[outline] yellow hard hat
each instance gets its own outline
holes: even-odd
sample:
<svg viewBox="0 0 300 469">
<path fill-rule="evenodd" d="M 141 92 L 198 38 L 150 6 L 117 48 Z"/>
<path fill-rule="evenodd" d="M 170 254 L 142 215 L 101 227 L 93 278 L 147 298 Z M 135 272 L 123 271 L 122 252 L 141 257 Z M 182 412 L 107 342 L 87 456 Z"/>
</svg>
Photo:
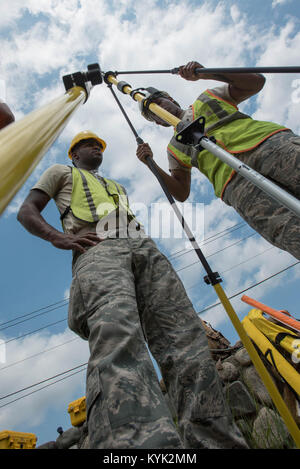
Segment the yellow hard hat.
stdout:
<svg viewBox="0 0 300 469">
<path fill-rule="evenodd" d="M 94 133 L 88 130 L 86 130 L 79 133 L 75 136 L 71 142 L 70 147 L 68 151 L 68 155 L 71 160 L 72 158 L 71 151 L 74 146 L 79 142 L 83 140 L 90 139 L 94 139 L 100 143 L 102 147 L 102 151 L 104 151 L 106 147 L 107 146 L 105 141 L 100 138 Z"/>
</svg>

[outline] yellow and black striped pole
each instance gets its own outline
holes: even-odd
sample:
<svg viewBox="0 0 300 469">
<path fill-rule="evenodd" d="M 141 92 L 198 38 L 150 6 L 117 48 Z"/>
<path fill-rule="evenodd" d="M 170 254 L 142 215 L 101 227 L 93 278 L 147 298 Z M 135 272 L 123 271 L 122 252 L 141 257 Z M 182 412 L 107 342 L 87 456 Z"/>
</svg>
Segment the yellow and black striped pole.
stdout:
<svg viewBox="0 0 300 469">
<path fill-rule="evenodd" d="M 0 215 L 2 213 L 33 171 L 43 156 L 54 142 L 62 131 L 77 107 L 83 103 L 86 99 L 86 90 L 81 87 L 75 86 L 69 90 L 62 96 L 37 110 L 33 111 L 22 119 L 9 125 L 0 131 Z"/>
<path fill-rule="evenodd" d="M 226 294 L 218 281 L 211 283 L 219 299 L 237 332 L 253 363 L 273 401 L 277 409 L 284 421 L 288 429 L 298 448 L 300 448 L 300 431 L 287 406 L 277 388 L 273 380 L 268 372 L 249 337 L 246 332 Z M 170 113 L 154 103 L 150 103 L 149 108 L 152 112 L 162 119 L 176 128 L 181 121 Z M 144 100 L 145 96 L 141 93 L 133 91 L 129 84 L 122 84 L 121 88 L 124 94 L 132 94 L 133 99 L 138 102 Z M 119 82 L 114 74 L 107 72 L 105 76 L 105 82 L 118 87 Z M 192 246 L 201 253 L 200 249 L 189 230 L 187 232 L 189 238 L 193 237 Z M 203 265 L 206 270 L 208 265 L 210 274 L 212 272 L 205 259 Z M 178 216 L 178 209 L 174 211 L 182 223 L 182 217 Z M 201 255 L 200 261 L 205 256 Z M 174 203 L 172 208 L 175 208 Z"/>
</svg>

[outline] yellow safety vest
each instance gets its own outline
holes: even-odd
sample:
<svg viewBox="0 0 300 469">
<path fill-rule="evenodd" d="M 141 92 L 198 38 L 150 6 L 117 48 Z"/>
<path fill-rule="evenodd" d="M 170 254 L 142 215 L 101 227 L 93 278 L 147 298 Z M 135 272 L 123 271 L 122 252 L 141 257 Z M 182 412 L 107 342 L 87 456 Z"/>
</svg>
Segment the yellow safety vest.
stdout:
<svg viewBox="0 0 300 469">
<path fill-rule="evenodd" d="M 127 212 L 128 220 L 136 219 L 130 209 L 127 195 L 125 189 L 116 181 L 100 177 L 101 181 L 88 171 L 73 167 L 72 170 L 72 189 L 71 202 L 65 213 L 61 217 L 62 219 L 71 208 L 73 216 L 83 221 L 93 223 L 97 222 L 101 219 L 117 209 L 121 209 Z"/>
<path fill-rule="evenodd" d="M 230 153 L 236 156 L 240 153 L 248 151 L 256 147 L 270 136 L 280 131 L 287 130 L 287 128 L 272 122 L 257 121 L 239 111 L 235 105 L 213 94 L 210 90 L 207 90 L 201 94 L 192 106 L 193 114 L 193 120 L 201 116 L 205 117 L 205 132 L 208 137 L 214 136 L 217 141 L 217 144 Z M 199 152 L 194 148 L 176 141 L 176 131 L 168 146 L 167 150 L 169 154 L 180 162 L 180 164 L 188 168 L 197 167 L 212 183 L 217 197 L 221 197 L 226 185 L 230 180 L 234 172 L 231 167 L 224 163 L 214 155 L 205 149 Z"/>
</svg>

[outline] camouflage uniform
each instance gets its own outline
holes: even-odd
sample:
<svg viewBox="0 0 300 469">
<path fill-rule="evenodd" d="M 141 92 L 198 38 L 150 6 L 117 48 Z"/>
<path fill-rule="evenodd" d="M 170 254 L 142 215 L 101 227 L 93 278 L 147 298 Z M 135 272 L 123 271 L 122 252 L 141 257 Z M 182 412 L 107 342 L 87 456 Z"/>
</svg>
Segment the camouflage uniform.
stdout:
<svg viewBox="0 0 300 469">
<path fill-rule="evenodd" d="M 241 176 L 237 173 L 225 190 L 223 200 L 226 204 L 232 206 L 247 223 L 270 243 L 288 252 L 300 261 L 300 220 L 297 216 L 258 188 L 252 183 Z M 238 155 L 239 159 L 258 172 L 300 199 L 300 137 L 290 131 L 278 132 L 253 150 Z"/>
<path fill-rule="evenodd" d="M 88 434 L 91 448 L 113 449 L 144 448 L 247 448 L 243 438 L 233 422 L 230 412 L 225 402 L 215 365 L 210 355 L 206 335 L 201 321 L 195 312 L 177 275 L 166 257 L 160 253 L 152 239 L 145 237 L 136 239 L 106 239 L 79 256 L 73 267 L 73 278 L 70 297 L 69 325 L 72 330 L 89 341 L 90 353 L 87 375 L 86 397 Z M 178 433 L 160 387 L 156 373 L 147 349 L 146 343 L 159 365 L 168 394 L 178 416 Z"/>
</svg>

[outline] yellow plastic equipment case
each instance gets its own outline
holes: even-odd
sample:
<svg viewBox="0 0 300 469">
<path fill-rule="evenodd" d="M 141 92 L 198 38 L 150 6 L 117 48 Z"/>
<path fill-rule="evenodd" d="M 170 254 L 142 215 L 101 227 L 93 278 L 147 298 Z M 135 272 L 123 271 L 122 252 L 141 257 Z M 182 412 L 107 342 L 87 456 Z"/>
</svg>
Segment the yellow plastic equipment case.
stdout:
<svg viewBox="0 0 300 469">
<path fill-rule="evenodd" d="M 84 396 L 70 403 L 68 407 L 68 413 L 70 414 L 71 424 L 76 427 L 77 426 L 81 425 L 86 419 L 86 400 L 85 396 Z"/>
<path fill-rule="evenodd" d="M 36 435 L 31 433 L 25 433 L 5 430 L 0 432 L 0 449 L 35 449 L 36 445 L 37 439 Z"/>
</svg>

